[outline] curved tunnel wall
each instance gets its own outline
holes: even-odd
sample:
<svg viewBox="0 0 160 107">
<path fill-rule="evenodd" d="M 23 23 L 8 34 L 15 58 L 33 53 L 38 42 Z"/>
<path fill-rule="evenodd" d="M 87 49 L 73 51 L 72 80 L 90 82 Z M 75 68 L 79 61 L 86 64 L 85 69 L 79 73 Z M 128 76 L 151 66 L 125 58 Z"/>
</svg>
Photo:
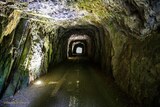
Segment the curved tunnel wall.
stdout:
<svg viewBox="0 0 160 107">
<path fill-rule="evenodd" d="M 92 41 L 91 38 L 87 35 L 74 35 L 76 34 L 72 35 L 68 38 L 67 48 L 66 46 L 67 50 L 67 59 L 75 59 L 88 58 L 92 56 L 91 54 L 93 54 L 92 49 L 93 49 L 91 43 L 92 45 Z M 81 44 L 85 46 L 82 46 L 84 51 L 86 54 L 79 56 L 72 55 L 75 44 L 76 46 L 77 44 Z"/>
<path fill-rule="evenodd" d="M 73 34 L 84 35 L 88 35 L 92 41 L 91 44 L 92 49 L 90 57 L 91 59 L 89 60 L 93 61 L 99 65 L 110 65 L 109 62 L 105 62 L 105 59 L 109 59 L 110 53 L 110 48 L 108 44 L 110 44 L 110 42 L 107 38 L 109 37 L 108 36 L 104 31 L 103 27 L 99 25 L 80 25 L 69 27 L 63 28 L 65 27 L 60 27 L 56 30 L 53 25 L 48 25 L 43 23 L 25 19 L 22 18 L 17 24 L 16 28 L 9 35 L 5 36 L 4 37 L 0 46 L 2 47 L 0 53 L 1 51 L 0 58 L 1 58 L 7 59 L 5 60 L 1 60 L 1 64 L 0 68 L 3 72 L 0 73 L 3 75 L 0 75 L 3 80 L 2 80 L 0 89 L 1 93 L 0 97 L 11 95 L 13 95 L 17 90 L 27 86 L 30 82 L 34 80 L 40 76 L 46 73 L 49 65 L 50 63 L 50 66 L 54 66 L 54 65 L 67 60 L 67 47 L 68 40 Z M 36 61 L 36 66 L 33 65 L 34 61 Z M 41 56 L 38 59 L 37 56 Z M 6 82 L 7 80 L 7 84 L 3 84 Z M 109 69 L 110 66 L 106 68 Z M 107 56 L 106 52 L 108 52 Z M 15 54 L 18 53 L 18 55 Z M 7 74 L 8 76 L 5 75 Z"/>
<path fill-rule="evenodd" d="M 98 48 L 102 48 L 94 52 L 94 58 L 95 62 L 99 62 L 103 68 L 110 70 L 113 68 L 113 74 L 116 81 L 119 86 L 125 91 L 133 96 L 137 100 L 141 102 L 146 101 L 147 98 L 151 98 L 152 101 L 155 95 L 160 93 L 159 88 L 160 67 L 159 60 L 159 28 L 160 23 L 159 16 L 159 0 L 142 0 L 144 1 L 133 0 L 85 0 L 83 5 L 83 9 L 87 10 L 92 13 L 93 17 L 87 19 L 89 23 L 96 22 L 95 26 L 90 25 L 78 26 L 73 26 L 69 28 L 60 28 L 55 32 L 55 25 L 53 26 L 35 21 L 29 21 L 30 25 L 27 29 L 23 28 L 22 20 L 15 20 L 20 17 L 19 11 L 14 11 L 6 6 L 5 5 L 4 12 L 2 8 L 2 15 L 0 15 L 0 21 L 2 25 L 2 31 L 0 31 L 0 67 L 1 73 L 0 77 L 1 81 L 0 85 L 0 91 L 6 89 L 9 84 L 10 89 L 14 90 L 11 94 L 21 87 L 23 84 L 27 85 L 28 73 L 34 79 L 40 75 L 46 72 L 48 67 L 48 63 L 55 64 L 66 60 L 66 56 L 61 52 L 65 52 L 64 48 L 66 43 L 59 42 L 60 37 L 66 32 L 78 31 L 82 29 L 88 31 L 85 29 L 90 29 L 97 35 L 101 35 L 98 37 L 101 42 L 94 41 Z M 30 57 L 27 56 L 33 56 L 34 50 L 38 45 L 41 48 L 39 52 L 43 52 L 42 57 L 38 71 L 36 70 L 27 69 L 30 62 Z M 2 33 L 5 29 L 11 31 L 5 35 L 4 40 Z M 9 22 L 15 22 L 12 24 L 15 28 L 10 29 Z M 27 58 L 27 67 L 23 66 L 25 62 Z M 19 37 L 23 36 L 24 40 L 20 43 L 21 39 Z M 96 1 L 104 1 L 104 5 Z M 20 54 L 14 58 L 16 52 Z M 97 23 L 101 23 L 103 26 L 102 28 L 101 25 L 97 25 Z M 29 17 L 30 18 L 37 19 L 37 17 Z M 16 27 L 18 25 L 22 26 L 20 28 Z M 107 30 L 109 28 L 109 36 Z M 7 78 L 9 74 L 11 78 Z M 66 26 L 69 26 L 68 21 Z M 91 2 L 94 5 L 90 5 Z M 68 42 L 65 39 L 64 42 Z M 12 44 L 13 41 L 16 44 Z M 143 41 L 138 41 L 141 39 Z M 20 44 L 20 47 L 17 46 Z M 13 61 L 13 64 L 10 63 Z M 14 12 L 14 14 L 10 13 Z M 11 17 L 7 17 L 10 15 Z M 95 15 L 95 19 L 93 18 Z M 51 31 L 47 29 L 51 29 Z M 25 33 L 22 31 L 26 31 Z M 34 37 L 38 37 L 37 39 Z M 14 47 L 18 49 L 12 48 Z M 96 6 L 97 8 L 93 7 Z"/>
<path fill-rule="evenodd" d="M 96 62 L 100 62 L 101 52 L 102 49 L 100 48 L 103 46 L 101 46 L 103 41 L 101 41 L 100 36 L 104 37 L 103 36 L 105 35 L 100 35 L 100 32 L 98 28 L 92 25 L 83 26 L 84 25 L 80 26 L 75 26 L 68 28 L 61 28 L 61 27 L 57 30 L 58 32 L 59 41 L 57 43 L 57 49 L 54 50 L 54 52 L 57 52 L 53 54 L 53 57 L 57 57 L 56 58 L 58 62 L 55 62 L 55 60 L 53 60 L 52 64 L 57 63 L 67 60 L 67 54 L 63 54 L 66 53 L 67 53 L 67 47 L 66 47 L 68 43 L 68 41 L 71 36 L 71 35 L 75 34 L 80 35 L 85 35 L 89 36 L 89 37 L 91 40 L 92 53 L 90 57 L 94 59 L 91 60 L 94 60 Z"/>
<path fill-rule="evenodd" d="M 101 25 L 100 24 L 96 25 L 92 25 L 88 24 L 90 25 L 79 25 L 66 28 L 62 27 L 59 27 L 56 32 L 56 36 L 57 38 L 54 45 L 57 47 L 53 49 L 52 60 L 50 64 L 50 66 L 52 66 L 62 62 L 68 60 L 67 55 L 67 47 L 68 41 L 71 36 L 76 34 L 77 35 L 86 35 L 90 38 L 91 42 L 91 50 L 88 56 L 90 61 L 93 62 L 102 68 L 104 72 L 108 75 L 112 75 L 111 70 L 111 49 L 112 47 L 111 42 L 107 29 L 103 29 L 105 28 Z"/>
<path fill-rule="evenodd" d="M 46 74 L 49 64 L 52 66 L 59 63 L 67 60 L 67 47 L 68 40 L 72 34 L 84 35 L 88 35 L 91 39 L 92 54 L 90 55 L 91 61 L 95 62 L 99 65 L 105 67 L 105 65 L 110 65 L 110 61 L 105 59 L 109 59 L 110 54 L 110 46 L 107 44 L 110 44 L 107 33 L 105 33 L 103 27 L 98 24 L 90 24 L 85 22 L 85 24 L 77 25 L 72 26 L 68 24 L 68 26 L 56 28 L 60 25 L 57 26 L 39 21 L 30 19 L 21 18 L 19 11 L 15 11 L 8 9 L 9 13 L 11 13 L 12 19 L 2 18 L 1 24 L 3 25 L 2 31 L 0 37 L 0 50 L 0 59 L 6 59 L 4 60 L 0 60 L 0 68 L 2 72 L 0 72 L 3 75 L 0 75 L 1 82 L 0 93 L 1 93 L 0 97 L 11 95 L 13 95 L 17 90 L 27 86 L 31 82 L 43 74 Z M 10 29 L 13 23 L 14 23 L 14 28 Z M 6 35 L 1 35 L 2 32 L 5 32 Z M 16 20 L 16 17 L 19 17 L 19 20 Z M 108 66 L 107 69 L 111 66 Z M 13 22 L 12 24 L 9 23 Z"/>
<path fill-rule="evenodd" d="M 78 41 L 73 41 L 69 44 L 67 45 L 70 45 L 66 48 L 68 48 L 67 51 L 67 58 L 69 59 L 76 58 L 80 58 L 81 59 L 83 57 L 89 57 L 88 54 L 88 45 L 86 41 L 84 40 L 76 40 Z M 82 49 L 81 55 L 80 52 L 78 55 L 77 50 L 78 47 Z"/>
</svg>

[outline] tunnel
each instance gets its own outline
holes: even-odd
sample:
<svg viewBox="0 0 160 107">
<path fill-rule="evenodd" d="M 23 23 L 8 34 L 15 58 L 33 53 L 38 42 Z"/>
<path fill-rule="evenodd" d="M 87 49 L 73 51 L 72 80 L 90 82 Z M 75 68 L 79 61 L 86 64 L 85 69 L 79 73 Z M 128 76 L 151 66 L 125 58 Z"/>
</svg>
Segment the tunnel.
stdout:
<svg viewBox="0 0 160 107">
<path fill-rule="evenodd" d="M 68 28 L 59 27 L 57 30 L 59 39 L 56 43 L 57 47 L 52 50 L 56 51 L 57 52 L 52 54 L 52 58 L 54 59 L 54 58 L 57 54 L 57 53 L 59 54 L 57 58 L 59 59 L 57 60 L 58 61 L 54 60 L 53 61 L 50 65 L 55 64 L 65 61 L 82 60 L 87 60 L 95 63 L 99 66 L 103 66 L 100 63 L 102 59 L 101 58 L 102 54 L 106 52 L 102 51 L 103 46 L 100 46 L 103 44 L 104 40 L 105 39 L 103 39 L 106 34 L 104 32 L 103 28 L 97 27 L 94 25 L 88 24 L 90 25 L 86 25 L 72 26 Z M 77 54 L 76 51 L 77 47 L 81 47 L 82 49 L 82 54 Z M 110 51 L 110 49 L 107 50 Z M 108 72 L 110 72 L 109 70 Z M 109 58 L 109 55 L 108 56 Z"/>
<path fill-rule="evenodd" d="M 85 48 L 84 44 L 80 43 L 77 44 L 73 46 L 73 52 L 72 50 L 73 53 L 72 54 L 76 55 L 80 54 L 78 55 L 82 55 L 86 52 L 83 52 L 88 50 L 85 50 Z"/>
<path fill-rule="evenodd" d="M 73 0 L 0 0 L 0 107 L 160 107 L 160 35 L 159 37 L 160 29 L 160 0 Z"/>
<path fill-rule="evenodd" d="M 82 56 L 86 56 L 87 58 L 87 54 L 86 53 L 88 52 L 87 47 L 86 41 L 74 41 L 70 43 L 69 47 L 68 51 L 69 49 L 68 54 L 69 54 L 68 59 L 73 56 L 73 57 L 80 56 L 78 57 Z M 70 50 L 70 48 L 71 48 L 71 49 Z"/>
<path fill-rule="evenodd" d="M 71 35 L 69 39 L 68 39 L 67 54 L 67 58 L 69 59 L 73 59 L 75 58 L 76 60 L 76 57 L 80 59 L 83 58 L 87 58 L 91 57 L 91 51 L 92 53 L 91 48 L 92 50 L 91 43 L 91 38 L 89 36 L 85 35 Z"/>
</svg>

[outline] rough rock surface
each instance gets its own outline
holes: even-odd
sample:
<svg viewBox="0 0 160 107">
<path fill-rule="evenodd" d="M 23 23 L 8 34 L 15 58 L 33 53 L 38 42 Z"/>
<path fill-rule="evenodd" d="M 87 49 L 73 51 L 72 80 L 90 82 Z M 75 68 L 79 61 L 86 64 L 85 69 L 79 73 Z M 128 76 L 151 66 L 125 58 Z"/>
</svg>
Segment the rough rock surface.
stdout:
<svg viewBox="0 0 160 107">
<path fill-rule="evenodd" d="M 159 31 L 159 26 L 160 22 L 158 18 L 160 14 L 160 11 L 157 6 L 159 5 L 160 1 L 158 0 L 151 1 L 147 0 L 123 0 L 125 1 L 120 0 L 112 1 L 106 0 L 105 3 L 107 9 L 111 15 L 110 21 L 106 22 L 107 27 L 112 43 L 112 70 L 115 80 L 120 86 L 126 92 L 132 96 L 144 106 L 146 107 L 151 106 L 156 106 L 160 105 L 160 89 L 159 91 L 160 83 L 159 85 L 160 79 L 160 71 L 159 67 L 160 59 L 160 42 L 157 42 L 160 40 Z"/>
<path fill-rule="evenodd" d="M 66 42 L 61 45 L 59 40 L 63 37 L 63 33 L 73 28 L 79 28 L 79 25 L 86 26 L 86 29 L 90 28 L 90 24 L 96 26 L 99 31 L 98 35 L 94 39 L 101 42 L 99 44 L 95 42 L 97 50 L 94 55 L 94 59 L 105 69 L 107 73 L 113 75 L 116 82 L 125 92 L 129 94 L 142 105 L 146 107 L 156 106 L 160 105 L 160 34 L 160 0 L 87 0 L 64 0 L 62 4 L 72 6 L 78 10 L 76 11 L 85 11 L 81 17 L 68 18 L 64 20 L 55 20 L 54 18 L 50 18 L 37 12 L 27 12 L 26 10 L 27 4 L 12 5 L 4 2 L 0 3 L 0 93 L 0 97 L 14 94 L 19 89 L 26 86 L 31 81 L 43 74 L 47 72 L 47 69 L 50 63 L 55 64 L 64 60 L 65 58 L 61 51 Z M 65 13 L 61 16 L 65 14 L 69 15 L 71 13 Z M 33 63 L 37 63 L 35 67 Z M 110 69 L 111 73 L 108 73 Z"/>
<path fill-rule="evenodd" d="M 0 37 L 0 56 L 1 60 L 0 65 L 1 72 L 0 79 L 0 88 L 1 98 L 9 96 L 14 94 L 18 90 L 25 87 L 30 83 L 40 76 L 46 73 L 49 65 L 50 64 L 54 65 L 66 59 L 66 50 L 64 50 L 67 42 L 67 38 L 69 38 L 69 34 L 74 33 L 72 30 L 75 26 L 81 33 L 89 31 L 91 34 L 103 36 L 97 28 L 90 25 L 91 23 L 86 21 L 82 19 L 82 17 L 77 18 L 78 16 L 77 14 L 73 14 L 72 11 L 67 11 L 76 16 L 69 19 L 65 17 L 58 21 L 55 17 L 52 18 L 38 12 L 26 11 L 26 7 L 23 3 L 21 4 L 14 3 L 10 4 L 3 2 L 1 4 L 1 14 L 0 19 L 1 25 L 0 23 L 1 28 Z M 95 47 L 99 48 L 94 51 L 95 53 L 93 56 L 95 60 L 99 60 L 100 52 L 100 45 L 98 41 L 103 40 L 101 37 L 94 37 L 96 42 Z M 69 32 L 67 36 L 63 32 Z M 69 15 L 65 13 L 60 13 L 67 16 Z M 81 32 L 83 28 L 84 30 L 85 31 Z M 90 29 L 86 31 L 85 29 Z M 71 33 L 70 32 L 71 29 Z"/>
</svg>

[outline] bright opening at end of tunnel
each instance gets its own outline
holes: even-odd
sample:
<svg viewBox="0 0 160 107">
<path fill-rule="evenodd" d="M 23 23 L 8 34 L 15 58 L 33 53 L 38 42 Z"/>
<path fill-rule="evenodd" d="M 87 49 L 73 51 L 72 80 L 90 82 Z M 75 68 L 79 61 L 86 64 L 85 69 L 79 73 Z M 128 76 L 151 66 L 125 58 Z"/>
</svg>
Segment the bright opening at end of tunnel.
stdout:
<svg viewBox="0 0 160 107">
<path fill-rule="evenodd" d="M 82 54 L 83 50 L 82 51 L 82 47 L 77 47 L 76 50 L 77 55 L 78 54 Z"/>
</svg>

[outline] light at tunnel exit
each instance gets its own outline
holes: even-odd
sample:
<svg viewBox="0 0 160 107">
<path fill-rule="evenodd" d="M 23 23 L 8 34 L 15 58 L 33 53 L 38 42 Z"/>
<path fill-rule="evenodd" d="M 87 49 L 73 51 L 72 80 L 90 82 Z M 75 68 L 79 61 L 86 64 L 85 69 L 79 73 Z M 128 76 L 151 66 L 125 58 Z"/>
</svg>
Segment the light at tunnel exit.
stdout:
<svg viewBox="0 0 160 107">
<path fill-rule="evenodd" d="M 82 47 L 77 47 L 76 50 L 77 55 L 78 54 L 82 54 L 83 50 L 82 51 Z"/>
</svg>

